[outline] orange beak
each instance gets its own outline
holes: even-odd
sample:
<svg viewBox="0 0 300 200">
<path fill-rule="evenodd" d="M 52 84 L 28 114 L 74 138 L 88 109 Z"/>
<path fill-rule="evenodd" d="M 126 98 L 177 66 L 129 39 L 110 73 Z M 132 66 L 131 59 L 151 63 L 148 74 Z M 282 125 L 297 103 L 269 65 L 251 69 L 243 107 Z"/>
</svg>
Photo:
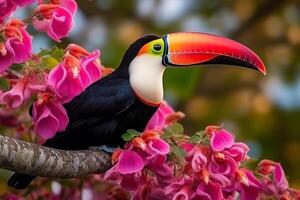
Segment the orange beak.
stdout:
<svg viewBox="0 0 300 200">
<path fill-rule="evenodd" d="M 163 58 L 163 64 L 167 66 L 184 66 L 208 64 L 218 64 L 231 65 L 245 67 L 257 70 L 261 72 L 265 75 L 266 73 L 266 69 L 263 63 L 259 57 L 251 50 L 245 46 L 239 43 L 227 38 L 219 36 L 209 34 L 190 32 L 184 32 L 180 33 L 175 33 L 164 35 L 163 38 L 165 45 L 165 50 Z"/>
</svg>

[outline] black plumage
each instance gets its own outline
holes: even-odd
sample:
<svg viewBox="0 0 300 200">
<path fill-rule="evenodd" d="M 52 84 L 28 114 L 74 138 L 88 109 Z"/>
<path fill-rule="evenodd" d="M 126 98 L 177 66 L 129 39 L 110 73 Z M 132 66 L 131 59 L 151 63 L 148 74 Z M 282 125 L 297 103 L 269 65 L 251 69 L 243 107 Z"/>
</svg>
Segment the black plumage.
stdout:
<svg viewBox="0 0 300 200">
<path fill-rule="evenodd" d="M 52 138 L 47 140 L 43 145 L 53 148 L 71 150 L 82 150 L 87 149 L 91 146 L 98 146 L 103 145 L 114 146 L 125 144 L 121 137 L 128 129 L 134 129 L 138 131 L 143 131 L 148 122 L 158 107 L 146 105 L 135 96 L 129 82 L 129 74 L 128 69 L 131 62 L 136 56 L 143 45 L 151 41 L 160 38 L 155 35 L 146 35 L 135 42 L 129 47 L 125 54 L 119 67 L 111 74 L 101 79 L 90 86 L 80 95 L 76 97 L 70 102 L 64 105 L 67 111 L 70 121 L 67 129 L 63 132 L 58 133 Z M 8 185 L 20 189 L 26 188 L 35 177 L 30 175 L 15 173 L 8 182 Z"/>
</svg>

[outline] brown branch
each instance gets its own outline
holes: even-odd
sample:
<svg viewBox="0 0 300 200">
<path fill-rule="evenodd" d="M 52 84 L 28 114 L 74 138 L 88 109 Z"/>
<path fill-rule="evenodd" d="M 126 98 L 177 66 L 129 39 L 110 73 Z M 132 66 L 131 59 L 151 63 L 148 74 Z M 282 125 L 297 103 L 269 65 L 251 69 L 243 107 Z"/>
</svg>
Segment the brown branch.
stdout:
<svg viewBox="0 0 300 200">
<path fill-rule="evenodd" d="M 110 155 L 104 152 L 91 150 L 79 151 L 69 151 L 54 149 L 23 141 L 5 136 L 0 135 L 0 168 L 22 173 L 38 176 L 47 177 L 66 178 L 77 177 L 95 173 L 102 173 L 111 167 Z"/>
</svg>

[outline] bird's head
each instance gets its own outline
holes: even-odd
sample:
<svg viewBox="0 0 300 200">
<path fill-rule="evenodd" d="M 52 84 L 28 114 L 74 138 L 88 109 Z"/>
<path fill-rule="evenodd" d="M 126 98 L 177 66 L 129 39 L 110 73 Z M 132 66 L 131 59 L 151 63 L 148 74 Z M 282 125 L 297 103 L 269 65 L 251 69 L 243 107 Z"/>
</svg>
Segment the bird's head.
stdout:
<svg viewBox="0 0 300 200">
<path fill-rule="evenodd" d="M 260 58 L 251 50 L 245 46 L 228 38 L 209 34 L 192 32 L 181 32 L 168 34 L 161 37 L 153 36 L 147 36 L 136 41 L 127 51 L 127 53 L 131 53 L 132 58 L 129 64 L 129 71 L 130 81 L 133 88 L 138 95 L 152 103 L 159 103 L 162 99 L 162 91 L 158 92 L 160 85 L 162 88 L 162 76 L 163 72 L 166 67 L 185 67 L 195 65 L 199 66 L 220 65 L 229 65 L 253 69 L 259 71 L 264 74 L 266 74 L 266 70 L 264 65 Z"/>
</svg>

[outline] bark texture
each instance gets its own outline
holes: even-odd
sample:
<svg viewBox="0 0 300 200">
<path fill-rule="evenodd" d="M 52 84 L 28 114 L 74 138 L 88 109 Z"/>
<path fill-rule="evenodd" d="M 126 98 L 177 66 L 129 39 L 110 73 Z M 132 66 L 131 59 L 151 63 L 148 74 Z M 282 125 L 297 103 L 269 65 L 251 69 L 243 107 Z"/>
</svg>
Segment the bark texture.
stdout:
<svg viewBox="0 0 300 200">
<path fill-rule="evenodd" d="M 79 151 L 69 151 L 54 149 L 23 141 L 5 136 L 0 135 L 0 168 L 22 173 L 38 176 L 46 177 L 67 178 L 84 176 L 84 175 L 96 173 L 102 173 L 111 167 L 110 155 L 107 153 L 93 150 Z"/>
</svg>

